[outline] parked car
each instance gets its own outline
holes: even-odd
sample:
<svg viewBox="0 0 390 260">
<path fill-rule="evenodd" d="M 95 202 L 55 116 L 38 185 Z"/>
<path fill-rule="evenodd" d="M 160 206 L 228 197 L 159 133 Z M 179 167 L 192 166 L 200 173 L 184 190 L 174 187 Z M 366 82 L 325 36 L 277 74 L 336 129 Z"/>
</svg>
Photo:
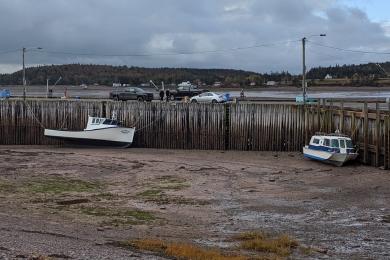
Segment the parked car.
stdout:
<svg viewBox="0 0 390 260">
<path fill-rule="evenodd" d="M 181 85 L 183 86 L 178 86 L 175 90 L 171 90 L 170 93 L 170 99 L 173 100 L 177 100 L 181 99 L 185 97 L 192 97 L 198 95 L 202 93 L 207 92 L 207 90 L 199 89 L 195 86 L 191 85 L 185 86 Z"/>
<path fill-rule="evenodd" d="M 192 103 L 213 103 L 221 103 L 225 102 L 223 95 L 220 95 L 213 92 L 205 92 L 191 98 L 190 101 Z"/>
<path fill-rule="evenodd" d="M 110 94 L 109 98 L 111 99 L 118 100 L 122 100 L 124 101 L 129 100 L 148 101 L 152 101 L 154 96 L 152 92 L 147 92 L 144 90 L 138 87 L 125 87 L 127 88 L 122 88 L 111 91 Z"/>
<path fill-rule="evenodd" d="M 0 98 L 5 98 L 3 99 L 9 98 L 11 97 L 11 93 L 10 90 L 6 89 L 2 89 L 4 90 L 0 91 Z"/>
</svg>

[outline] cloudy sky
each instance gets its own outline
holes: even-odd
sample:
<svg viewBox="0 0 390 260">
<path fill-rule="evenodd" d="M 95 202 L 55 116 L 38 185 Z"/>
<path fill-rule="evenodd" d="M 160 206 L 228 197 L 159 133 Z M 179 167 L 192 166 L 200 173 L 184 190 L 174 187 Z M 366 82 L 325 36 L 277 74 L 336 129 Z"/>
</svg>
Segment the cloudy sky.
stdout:
<svg viewBox="0 0 390 260">
<path fill-rule="evenodd" d="M 26 63 L 30 66 L 41 64 L 88 63 L 154 67 L 234 68 L 262 72 L 287 70 L 298 74 L 301 70 L 301 37 L 308 36 L 307 56 L 308 67 L 342 64 L 390 61 L 390 37 L 390 1 L 386 0 L 198 0 L 20 0 L 0 0 L 0 73 L 12 72 L 21 69 L 21 47 L 29 47 L 26 56 Z M 331 47 L 352 50 L 361 52 L 342 51 Z M 309 36 L 327 33 L 326 37 Z M 44 48 L 40 51 L 33 48 L 38 46 Z"/>
</svg>

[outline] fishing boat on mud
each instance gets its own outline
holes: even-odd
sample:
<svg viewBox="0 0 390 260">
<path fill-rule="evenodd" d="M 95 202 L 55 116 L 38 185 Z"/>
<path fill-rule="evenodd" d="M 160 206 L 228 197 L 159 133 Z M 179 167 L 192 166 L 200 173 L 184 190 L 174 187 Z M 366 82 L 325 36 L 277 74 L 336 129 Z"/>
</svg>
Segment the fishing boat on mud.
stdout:
<svg viewBox="0 0 390 260">
<path fill-rule="evenodd" d="M 86 128 L 82 131 L 55 130 L 51 129 L 44 129 L 44 135 L 51 138 L 61 139 L 66 141 L 70 141 L 76 143 L 91 145 L 104 145 L 115 146 L 128 147 L 132 144 L 135 131 L 135 128 L 128 128 L 120 126 L 118 121 L 114 119 L 102 118 L 98 117 L 94 117 L 88 116 L 88 122 Z"/>
<path fill-rule="evenodd" d="M 356 159 L 358 155 L 353 145 L 351 138 L 345 135 L 338 133 L 331 134 L 321 133 L 316 133 L 311 139 L 309 145 L 303 147 L 303 151 L 304 157 L 323 162 L 332 164 L 338 166 L 342 166 L 348 161 Z"/>
</svg>

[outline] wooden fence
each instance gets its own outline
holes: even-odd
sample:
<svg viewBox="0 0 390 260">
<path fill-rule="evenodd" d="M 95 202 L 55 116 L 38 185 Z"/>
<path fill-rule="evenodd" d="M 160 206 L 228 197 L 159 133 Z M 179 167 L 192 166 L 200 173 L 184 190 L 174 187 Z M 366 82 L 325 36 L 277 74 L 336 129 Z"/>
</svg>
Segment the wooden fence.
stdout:
<svg viewBox="0 0 390 260">
<path fill-rule="evenodd" d="M 308 142 L 311 135 L 318 131 L 327 132 L 333 132 L 337 129 L 350 136 L 360 147 L 360 159 L 363 163 L 386 168 L 390 168 L 390 158 L 389 111 L 379 110 L 369 110 L 367 103 L 361 105 L 361 109 L 345 109 L 341 103 L 337 106 L 331 104 L 311 105 L 306 107 L 289 104 L 205 104 L 163 103 L 155 102 L 151 103 L 96 101 L 30 100 L 25 102 L 20 100 L 5 100 L 0 102 L 0 144 L 7 145 L 19 144 L 24 145 L 55 144 L 62 144 L 62 142 L 43 137 L 43 128 L 81 130 L 86 126 L 88 115 L 108 117 L 115 111 L 119 120 L 126 126 L 135 126 L 137 130 L 134 140 L 134 147 L 184 149 L 270 151 L 301 151 L 304 144 Z"/>
</svg>

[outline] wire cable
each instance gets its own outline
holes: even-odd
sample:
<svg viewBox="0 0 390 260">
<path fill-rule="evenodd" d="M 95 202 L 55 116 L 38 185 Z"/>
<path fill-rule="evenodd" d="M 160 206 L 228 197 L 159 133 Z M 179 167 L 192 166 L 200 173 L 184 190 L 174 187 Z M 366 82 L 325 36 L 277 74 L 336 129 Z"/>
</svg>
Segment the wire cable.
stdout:
<svg viewBox="0 0 390 260">
<path fill-rule="evenodd" d="M 21 51 L 20 47 L 19 49 L 14 49 L 10 50 L 0 51 L 0 55 L 3 54 L 13 53 L 14 52 Z"/>
<path fill-rule="evenodd" d="M 328 48 L 341 51 L 357 53 L 368 54 L 389 55 L 390 55 L 390 52 L 378 52 L 374 51 L 358 50 L 347 49 L 334 46 L 326 45 L 322 44 L 307 40 L 307 42 L 309 42 L 314 45 L 326 48 Z"/>
<path fill-rule="evenodd" d="M 165 56 L 170 56 L 187 55 L 204 54 L 221 53 L 238 51 L 257 48 L 266 47 L 270 47 L 282 44 L 286 44 L 301 41 L 299 40 L 289 40 L 285 41 L 281 41 L 272 43 L 256 44 L 257 45 L 239 47 L 223 49 L 198 51 L 181 51 L 177 52 L 157 53 L 140 53 L 118 54 L 108 54 L 92 53 L 74 52 L 60 51 L 41 49 L 43 50 L 32 50 L 30 51 L 52 54 L 68 55 L 81 56 L 87 56 L 110 57 L 142 57 Z"/>
</svg>

